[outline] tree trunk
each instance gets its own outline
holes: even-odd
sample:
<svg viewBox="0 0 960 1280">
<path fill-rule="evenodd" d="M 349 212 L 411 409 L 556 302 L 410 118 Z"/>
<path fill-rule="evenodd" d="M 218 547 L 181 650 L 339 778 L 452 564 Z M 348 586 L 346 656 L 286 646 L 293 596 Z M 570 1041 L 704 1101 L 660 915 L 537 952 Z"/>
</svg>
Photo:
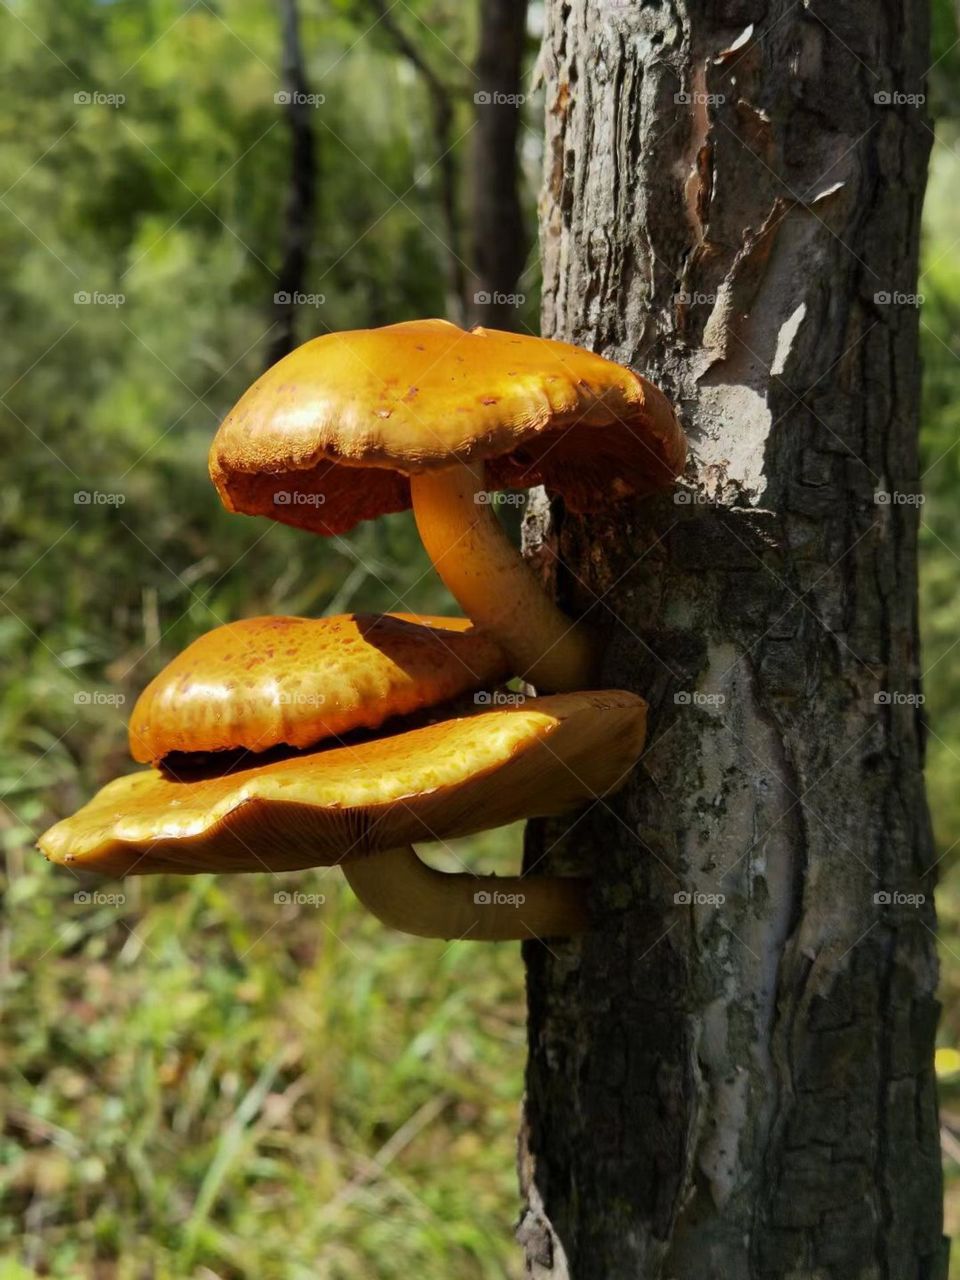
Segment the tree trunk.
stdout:
<svg viewBox="0 0 960 1280">
<path fill-rule="evenodd" d="M 522 105 L 522 76 L 527 10 L 526 0 L 481 0 L 478 50 L 474 66 L 474 98 L 476 123 L 471 141 L 472 292 L 466 309 L 471 323 L 502 329 L 518 329 L 518 282 L 526 260 L 527 240 L 521 203 L 518 143 Z"/>
<path fill-rule="evenodd" d="M 917 464 L 917 246 L 928 142 L 920 108 L 894 96 L 922 93 L 927 50 L 924 0 L 636 3 L 613 0 L 548 0 L 545 57 L 548 154 L 542 208 L 545 333 L 580 343 L 648 372 L 677 402 L 692 445 L 685 488 L 582 520 L 542 510 L 528 519 L 528 542 L 569 606 L 609 632 L 603 684 L 642 691 L 653 709 L 649 748 L 627 788 L 574 825 L 551 821 L 530 829 L 527 862 L 540 871 L 593 872 L 594 930 L 579 944 L 527 946 L 531 1042 L 520 1172 L 527 1204 L 519 1232 L 530 1276 L 580 1280 L 867 1280 L 945 1277 L 933 1049 L 937 1013 L 931 842 L 923 789 L 916 604 Z"/>
<path fill-rule="evenodd" d="M 301 45 L 297 0 L 279 0 L 281 26 L 283 101 L 291 141 L 290 182 L 286 202 L 282 262 L 276 280 L 274 299 L 277 323 L 271 335 L 267 365 L 273 365 L 297 345 L 296 332 L 297 294 L 302 293 L 309 252 L 316 187 L 315 145 L 308 86 Z"/>
</svg>

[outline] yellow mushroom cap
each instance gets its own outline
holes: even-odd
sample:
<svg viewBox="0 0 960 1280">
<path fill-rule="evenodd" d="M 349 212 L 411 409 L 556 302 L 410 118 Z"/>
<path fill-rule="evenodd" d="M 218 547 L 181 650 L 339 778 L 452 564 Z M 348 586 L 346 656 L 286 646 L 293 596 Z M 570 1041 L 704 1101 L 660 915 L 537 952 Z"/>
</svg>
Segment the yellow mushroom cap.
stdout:
<svg viewBox="0 0 960 1280">
<path fill-rule="evenodd" d="M 576 346 L 548 339 L 476 327 L 468 332 L 443 320 L 419 320 L 370 329 L 332 333 L 303 344 L 267 371 L 245 394 L 223 422 L 210 449 L 210 475 L 227 509 L 273 519 L 324 534 L 343 533 L 361 520 L 410 507 L 409 474 L 485 459 L 490 489 L 544 484 L 577 512 L 669 485 L 683 468 L 686 443 L 670 403 L 657 388 L 629 369 Z"/>
<path fill-rule="evenodd" d="M 45 832 L 38 844 L 48 859 L 74 868 L 112 874 L 177 872 L 289 870 L 323 865 L 419 841 L 446 840 L 531 817 L 559 814 L 616 788 L 638 759 L 645 739 L 646 703 L 624 690 L 559 695 L 496 709 L 349 746 L 330 748 L 229 774 L 192 781 L 176 781 L 153 769 L 118 778 L 105 786 L 85 807 Z"/>
<path fill-rule="evenodd" d="M 507 674 L 507 662 L 496 644 L 464 618 L 350 614 L 318 619 L 291 617 L 258 617 L 221 626 L 195 640 L 150 683 L 138 699 L 129 722 L 130 749 L 135 761 L 157 763 L 172 752 L 264 751 L 282 744 L 301 749 L 360 728 L 376 728 L 390 718 L 444 702 L 472 689 L 489 688 Z"/>
</svg>

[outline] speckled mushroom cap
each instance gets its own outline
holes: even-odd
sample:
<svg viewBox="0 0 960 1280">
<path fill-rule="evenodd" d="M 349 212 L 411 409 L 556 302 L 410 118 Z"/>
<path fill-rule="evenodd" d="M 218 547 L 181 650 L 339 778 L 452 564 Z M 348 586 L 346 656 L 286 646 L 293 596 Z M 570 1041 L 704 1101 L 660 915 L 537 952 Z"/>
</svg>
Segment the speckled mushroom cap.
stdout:
<svg viewBox="0 0 960 1280">
<path fill-rule="evenodd" d="M 355 745 L 336 747 L 198 781 L 175 781 L 153 768 L 116 779 L 101 790 L 84 808 L 45 832 L 38 844 L 48 859 L 75 868 L 110 874 L 173 872 L 286 870 L 325 865 L 419 841 L 447 840 L 530 817 L 559 814 L 616 788 L 639 757 L 645 736 L 646 704 L 632 692 L 608 691 L 560 695 L 458 718 Z"/>
<path fill-rule="evenodd" d="M 390 718 L 444 702 L 470 690 L 494 687 L 507 673 L 507 662 L 497 645 L 465 618 L 349 614 L 317 619 L 293 617 L 258 617 L 221 626 L 195 640 L 148 685 L 135 705 L 129 724 L 130 749 L 135 761 L 156 763 L 173 752 L 202 753 L 241 749 L 259 753 L 283 744 L 299 749 L 360 728 L 376 728 Z"/>
<path fill-rule="evenodd" d="M 408 475 L 461 461 L 486 460 L 489 488 L 525 487 L 543 483 L 578 512 L 669 485 L 684 468 L 685 439 L 669 402 L 657 388 L 627 368 L 567 343 L 477 327 L 467 332 L 443 320 L 417 320 L 379 328 L 333 333 L 305 343 L 268 370 L 245 394 L 223 422 L 210 449 L 210 474 L 227 509 L 267 517 L 323 534 L 342 534 L 361 520 L 410 507 Z"/>
</svg>

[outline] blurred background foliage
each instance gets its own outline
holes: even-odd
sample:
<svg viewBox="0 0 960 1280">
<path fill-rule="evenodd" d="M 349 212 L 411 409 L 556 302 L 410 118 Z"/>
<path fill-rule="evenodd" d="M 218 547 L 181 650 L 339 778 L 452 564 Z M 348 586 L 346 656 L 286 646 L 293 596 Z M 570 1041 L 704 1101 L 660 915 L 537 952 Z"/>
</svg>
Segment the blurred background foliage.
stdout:
<svg viewBox="0 0 960 1280">
<path fill-rule="evenodd" d="M 205 455 L 218 419 L 262 369 L 278 319 L 273 302 L 290 168 L 290 136 L 279 104 L 280 24 L 273 0 L 12 0 L 0 10 L 3 109 L 0 154 L 2 444 L 0 622 L 5 677 L 0 705 L 0 824 L 6 855 L 0 957 L 5 1033 L 0 1055 L 0 1280 L 38 1276 L 181 1280 L 185 1277 L 477 1278 L 517 1276 L 513 1158 L 525 1051 L 519 949 L 429 943 L 388 933 L 357 909 L 336 874 L 126 881 L 121 903 L 82 901 L 92 887 L 46 865 L 32 848 L 37 832 L 128 765 L 125 716 L 145 682 L 194 636 L 230 619 L 272 612 L 319 614 L 357 608 L 453 611 L 406 516 L 390 517 L 329 541 L 225 513 L 207 481 Z M 441 186 L 428 87 L 372 4 L 303 0 L 301 30 L 316 146 L 317 194 L 305 289 L 323 298 L 298 309 L 298 336 L 449 311 Z M 950 0 L 935 0 L 931 90 L 937 125 L 924 235 L 921 333 L 924 357 L 922 599 L 931 790 L 941 867 L 945 1012 L 941 1032 L 948 1170 L 960 1173 L 960 898 L 954 846 L 960 837 L 960 647 L 957 493 L 960 489 L 960 53 Z M 474 123 L 476 9 L 446 0 L 406 0 L 389 13 L 451 93 L 453 155 L 462 162 Z M 463 842 L 455 852 L 480 869 L 506 869 L 519 863 L 521 831 L 514 829 Z M 527 102 L 520 134 L 526 216 L 532 233 L 540 163 L 540 103 Z M 530 251 L 517 322 L 537 328 L 537 253 Z M 274 900 L 293 891 L 326 898 L 320 907 Z M 950 1192 L 949 1219 L 960 1224 L 960 1193 Z"/>
</svg>

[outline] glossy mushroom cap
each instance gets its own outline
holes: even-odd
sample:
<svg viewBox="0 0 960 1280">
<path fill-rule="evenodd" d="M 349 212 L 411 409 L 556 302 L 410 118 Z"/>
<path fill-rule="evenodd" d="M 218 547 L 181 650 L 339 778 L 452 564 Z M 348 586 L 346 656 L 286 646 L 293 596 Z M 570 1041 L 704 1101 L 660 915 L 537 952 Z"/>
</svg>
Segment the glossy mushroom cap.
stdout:
<svg viewBox="0 0 960 1280">
<path fill-rule="evenodd" d="M 507 673 L 506 659 L 493 641 L 463 618 L 349 614 L 317 619 L 290 617 L 259 617 L 222 626 L 196 639 L 147 686 L 135 705 L 129 724 L 130 751 L 136 761 L 155 764 L 173 752 L 201 753 L 241 749 L 259 753 L 282 744 L 301 749 L 357 729 L 378 727 L 390 718 L 444 702 L 468 691 L 495 686 Z"/>
<path fill-rule="evenodd" d="M 420 320 L 371 329 L 333 333 L 305 343 L 270 369 L 248 390 L 221 425 L 210 452 L 210 474 L 227 509 L 274 519 L 323 534 L 343 533 L 361 521 L 411 506 L 408 476 L 464 462 L 485 461 L 489 489 L 542 485 L 563 496 L 571 510 L 582 511 L 670 485 L 684 466 L 686 442 L 667 397 L 633 371 L 572 344 L 478 327 L 467 332 L 443 320 Z"/>
<path fill-rule="evenodd" d="M 535 816 L 557 815 L 616 788 L 638 759 L 645 739 L 646 703 L 631 692 L 611 691 L 559 695 L 451 720 L 353 746 L 333 748 L 195 782 L 174 781 L 151 769 L 113 780 L 81 810 L 48 830 L 38 844 L 48 859 L 79 869 L 115 874 L 178 872 L 287 870 L 326 865 L 420 841 L 447 840 Z"/>
</svg>

